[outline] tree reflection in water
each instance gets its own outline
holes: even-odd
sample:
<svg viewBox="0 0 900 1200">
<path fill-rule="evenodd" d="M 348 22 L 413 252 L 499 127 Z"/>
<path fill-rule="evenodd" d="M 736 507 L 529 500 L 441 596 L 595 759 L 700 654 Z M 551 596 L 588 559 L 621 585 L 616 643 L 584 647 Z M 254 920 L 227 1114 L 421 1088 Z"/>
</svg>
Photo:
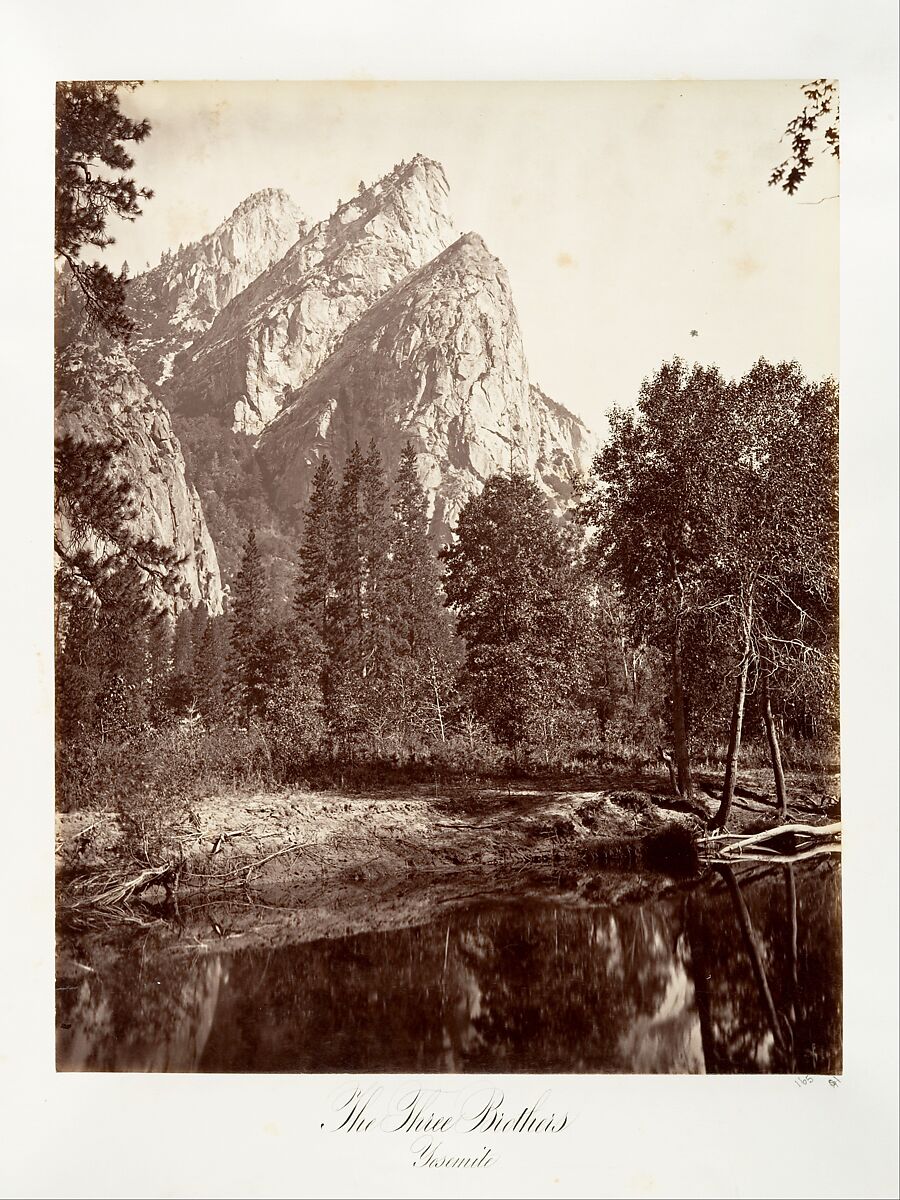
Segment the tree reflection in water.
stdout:
<svg viewBox="0 0 900 1200">
<path fill-rule="evenodd" d="M 840 1070 L 841 1015 L 839 873 L 836 864 L 823 860 L 792 867 L 719 872 L 641 903 L 593 907 L 575 898 L 498 902 L 458 910 L 431 925 L 228 955 L 149 955 L 141 945 L 85 950 L 58 992 L 58 1062 L 61 1069 L 124 1070 L 450 1072 L 835 1072 Z"/>
</svg>

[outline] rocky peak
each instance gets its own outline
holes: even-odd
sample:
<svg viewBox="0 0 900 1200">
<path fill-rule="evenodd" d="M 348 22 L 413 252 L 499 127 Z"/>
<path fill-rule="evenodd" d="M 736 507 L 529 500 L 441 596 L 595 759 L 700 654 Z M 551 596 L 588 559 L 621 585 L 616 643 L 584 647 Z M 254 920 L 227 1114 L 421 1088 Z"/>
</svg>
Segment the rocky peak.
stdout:
<svg viewBox="0 0 900 1200">
<path fill-rule="evenodd" d="M 129 309 L 139 328 L 131 347 L 132 355 L 149 383 L 163 384 L 169 376 L 175 356 L 209 328 L 218 313 L 308 230 L 308 220 L 284 190 L 270 187 L 247 196 L 213 232 L 177 251 L 164 253 L 159 264 L 134 280 L 129 288 Z"/>
<path fill-rule="evenodd" d="M 325 360 L 346 330 L 386 291 L 443 251 L 454 237 L 448 206 L 449 190 L 442 166 L 419 154 L 344 202 L 327 218 L 311 229 L 223 310 L 206 333 L 176 364 L 170 392 L 174 407 L 187 414 L 214 412 L 238 430 L 257 434 L 280 412 L 286 393 L 301 387 Z"/>
<path fill-rule="evenodd" d="M 496 472 L 522 470 L 533 477 L 559 512 L 571 494 L 570 475 L 587 468 L 595 442 L 578 419 L 531 387 L 507 272 L 478 234 L 468 233 L 386 293 L 349 329 L 331 356 L 304 385 L 287 393 L 288 406 L 259 439 L 259 449 L 280 505 L 305 504 L 316 463 L 325 454 L 340 468 L 354 441 L 376 439 L 391 471 L 407 439 L 418 451 L 418 471 L 430 498 L 434 536 L 446 535 L 466 501 Z"/>
</svg>

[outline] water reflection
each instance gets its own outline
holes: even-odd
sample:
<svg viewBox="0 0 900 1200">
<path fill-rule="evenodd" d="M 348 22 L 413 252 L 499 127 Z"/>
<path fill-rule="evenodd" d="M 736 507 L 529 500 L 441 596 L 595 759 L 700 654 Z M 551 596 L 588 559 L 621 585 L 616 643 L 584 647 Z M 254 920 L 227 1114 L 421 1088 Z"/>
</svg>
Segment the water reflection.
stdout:
<svg viewBox="0 0 900 1200">
<path fill-rule="evenodd" d="M 430 925 L 227 955 L 153 955 L 139 936 L 123 946 L 78 947 L 58 991 L 58 1064 L 61 1069 L 115 1070 L 451 1072 L 835 1072 L 840 1070 L 841 1012 L 839 878 L 836 863 L 821 861 L 790 867 L 757 867 L 747 873 L 724 868 L 693 884 L 674 886 L 652 900 L 599 907 L 562 898 L 495 901 L 457 910 Z"/>
</svg>

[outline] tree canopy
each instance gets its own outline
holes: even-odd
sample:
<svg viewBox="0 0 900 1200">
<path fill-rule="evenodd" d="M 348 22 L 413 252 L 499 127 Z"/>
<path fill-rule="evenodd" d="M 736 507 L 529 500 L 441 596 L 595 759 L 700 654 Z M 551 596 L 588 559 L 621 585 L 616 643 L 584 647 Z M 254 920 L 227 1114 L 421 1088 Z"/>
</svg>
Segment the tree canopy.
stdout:
<svg viewBox="0 0 900 1200">
<path fill-rule="evenodd" d="M 126 150 L 127 143 L 141 143 L 150 133 L 149 121 L 133 121 L 120 110 L 120 92 L 137 88 L 136 81 L 77 81 L 57 83 L 56 108 L 55 252 L 67 265 L 82 295 L 89 321 L 114 337 L 127 341 L 136 327 L 125 311 L 126 266 L 117 276 L 99 261 L 85 262 L 81 255 L 86 246 L 102 250 L 115 242 L 107 227 L 113 217 L 131 221 L 141 214 L 141 201 L 152 198 L 152 190 L 138 186 L 128 174 L 135 162 Z"/>
<path fill-rule="evenodd" d="M 784 137 L 790 137 L 791 155 L 772 171 L 769 181 L 770 186 L 779 186 L 791 196 L 795 193 L 813 165 L 813 137 L 821 131 L 824 141 L 824 151 L 836 158 L 840 158 L 840 121 L 838 87 L 837 81 L 822 78 L 803 84 L 803 95 L 807 101 L 800 113 L 787 124 Z"/>
</svg>

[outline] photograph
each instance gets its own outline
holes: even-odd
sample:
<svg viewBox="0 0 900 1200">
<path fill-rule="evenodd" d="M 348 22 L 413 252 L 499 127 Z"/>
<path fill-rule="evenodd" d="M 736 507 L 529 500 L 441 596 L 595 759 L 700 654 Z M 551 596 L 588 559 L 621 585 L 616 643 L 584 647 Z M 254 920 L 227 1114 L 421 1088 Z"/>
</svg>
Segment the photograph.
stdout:
<svg viewBox="0 0 900 1200">
<path fill-rule="evenodd" d="M 53 296 L 53 688 L 55 715 L 55 1067 L 58 1074 L 150 1072 L 362 1076 L 782 1075 L 839 1090 L 844 1069 L 839 501 L 841 83 L 836 77 L 574 80 L 56 80 Z M 520 1120 L 553 1130 L 562 1118 L 538 1111 Z"/>
</svg>

